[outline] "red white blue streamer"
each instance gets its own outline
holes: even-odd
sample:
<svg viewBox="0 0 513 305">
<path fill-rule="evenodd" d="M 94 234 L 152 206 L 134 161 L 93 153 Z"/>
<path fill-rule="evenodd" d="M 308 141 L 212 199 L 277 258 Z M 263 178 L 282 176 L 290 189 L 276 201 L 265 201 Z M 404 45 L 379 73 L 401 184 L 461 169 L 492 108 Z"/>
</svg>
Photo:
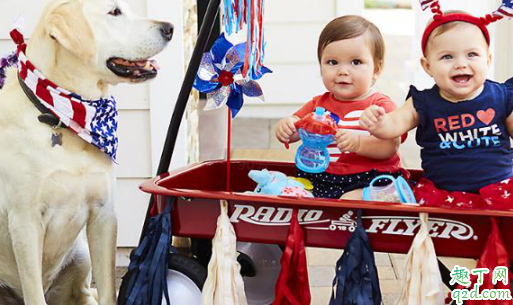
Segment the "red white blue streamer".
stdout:
<svg viewBox="0 0 513 305">
<path fill-rule="evenodd" d="M 263 27 L 264 0 L 223 0 L 224 12 L 223 20 L 225 31 L 228 35 L 239 32 L 246 24 L 247 28 L 247 42 L 244 57 L 244 65 L 242 71 L 242 75 L 251 79 L 258 79 L 261 75 L 261 71 L 264 60 L 264 51 L 265 45 Z"/>
</svg>

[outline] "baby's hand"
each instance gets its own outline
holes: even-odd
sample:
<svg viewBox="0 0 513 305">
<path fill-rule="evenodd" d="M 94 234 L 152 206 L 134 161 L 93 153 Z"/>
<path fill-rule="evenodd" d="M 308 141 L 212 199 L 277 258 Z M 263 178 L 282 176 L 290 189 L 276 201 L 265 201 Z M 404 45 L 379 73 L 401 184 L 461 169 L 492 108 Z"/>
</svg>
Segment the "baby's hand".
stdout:
<svg viewBox="0 0 513 305">
<path fill-rule="evenodd" d="M 384 117 L 385 117 L 386 113 L 385 109 L 376 105 L 372 105 L 365 109 L 365 110 L 361 116 L 359 122 L 359 124 L 363 129 L 371 131 L 378 129 L 383 121 Z"/>
<path fill-rule="evenodd" d="M 291 136 L 292 136 L 296 133 L 296 129 L 294 123 L 299 120 L 298 119 L 297 117 L 285 117 L 278 122 L 275 129 L 275 134 L 278 140 L 283 143 L 289 143 L 290 141 Z"/>
<path fill-rule="evenodd" d="M 338 148 L 341 152 L 350 152 L 355 153 L 359 150 L 360 146 L 360 137 L 356 134 L 350 131 L 341 129 L 342 130 L 338 130 L 335 136 L 335 142 Z"/>
</svg>

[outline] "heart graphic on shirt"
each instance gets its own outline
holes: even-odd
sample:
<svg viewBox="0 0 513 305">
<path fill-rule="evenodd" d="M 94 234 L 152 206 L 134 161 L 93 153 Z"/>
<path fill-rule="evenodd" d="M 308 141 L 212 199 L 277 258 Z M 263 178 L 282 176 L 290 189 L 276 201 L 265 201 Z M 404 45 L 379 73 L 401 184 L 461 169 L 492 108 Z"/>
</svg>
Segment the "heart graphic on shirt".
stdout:
<svg viewBox="0 0 513 305">
<path fill-rule="evenodd" d="M 485 111 L 483 110 L 478 111 L 477 114 L 478 119 L 487 125 L 492 121 L 495 116 L 495 110 L 491 108 L 490 108 Z"/>
</svg>

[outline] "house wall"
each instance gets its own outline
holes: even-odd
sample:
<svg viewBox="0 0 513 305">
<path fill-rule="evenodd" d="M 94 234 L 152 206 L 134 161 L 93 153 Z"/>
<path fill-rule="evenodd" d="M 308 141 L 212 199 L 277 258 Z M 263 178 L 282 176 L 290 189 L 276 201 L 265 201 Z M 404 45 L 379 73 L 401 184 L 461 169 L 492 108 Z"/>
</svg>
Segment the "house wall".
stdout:
<svg viewBox="0 0 513 305">
<path fill-rule="evenodd" d="M 175 32 L 173 40 L 164 52 L 155 57 L 161 67 L 158 78 L 149 83 L 137 85 L 120 85 L 112 89 L 111 93 L 116 97 L 119 109 L 119 144 L 115 206 L 118 214 L 118 246 L 133 246 L 137 245 L 149 198 L 147 194 L 141 192 L 138 187 L 142 182 L 154 176 L 159 160 L 167 129 L 176 98 L 183 78 L 183 53 L 181 23 L 182 9 L 180 1 L 162 1 L 128 0 L 133 12 L 156 19 L 170 21 L 175 25 Z M 12 24 L 19 15 L 26 20 L 25 35 L 29 37 L 38 20 L 39 15 L 48 0 L 0 0 L 0 57 L 14 50 L 14 44 L 10 41 L 9 34 Z M 185 165 L 187 153 L 185 137 L 185 124 L 182 124 L 181 132 L 177 144 L 171 167 L 174 168 Z"/>
</svg>

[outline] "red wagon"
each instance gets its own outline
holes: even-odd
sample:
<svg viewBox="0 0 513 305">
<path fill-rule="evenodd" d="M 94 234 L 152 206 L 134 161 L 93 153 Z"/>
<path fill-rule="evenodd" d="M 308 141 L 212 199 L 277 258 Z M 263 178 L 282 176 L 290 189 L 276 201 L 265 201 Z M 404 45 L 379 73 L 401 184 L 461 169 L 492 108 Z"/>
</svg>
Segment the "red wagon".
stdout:
<svg viewBox="0 0 513 305">
<path fill-rule="evenodd" d="M 369 236 L 373 249 L 378 252 L 407 253 L 420 226 L 418 214 L 422 212 L 429 213 L 430 234 L 433 239 L 438 255 L 471 258 L 479 258 L 490 231 L 490 216 L 498 219 L 500 232 L 513 232 L 513 212 L 485 210 L 475 211 L 405 205 L 398 203 L 285 197 L 279 196 L 268 196 L 243 193 L 254 188 L 256 184 L 247 175 L 250 170 L 268 169 L 282 172 L 292 177 L 296 170 L 294 163 L 251 161 L 241 160 L 231 161 L 231 177 L 226 177 L 226 160 L 201 162 L 157 177 L 142 184 L 141 189 L 156 196 L 168 196 L 176 198 L 172 214 L 172 231 L 175 236 L 212 239 L 216 228 L 216 219 L 220 212 L 219 200 L 223 199 L 228 201 L 230 219 L 236 231 L 238 240 L 250 242 L 285 244 L 289 222 L 294 208 L 299 209 L 299 221 L 305 232 L 305 242 L 307 246 L 333 248 L 344 248 L 345 244 L 356 224 L 356 209 L 363 209 L 363 224 Z M 511 259 L 513 257 L 513 242 L 506 237 L 505 243 Z M 418 178 L 423 174 L 419 171 L 412 171 L 413 179 Z M 227 180 L 231 181 L 232 188 L 228 193 L 225 189 Z"/>
<path fill-rule="evenodd" d="M 480 210 L 476 211 L 406 205 L 398 203 L 270 196 L 246 192 L 255 188 L 255 182 L 248 177 L 248 171 L 265 169 L 279 171 L 291 176 L 295 175 L 296 168 L 294 163 L 239 160 L 215 160 L 192 165 L 160 175 L 142 184 L 140 189 L 151 194 L 160 202 L 173 202 L 172 219 L 172 231 L 175 236 L 190 237 L 194 240 L 212 239 L 216 229 L 216 221 L 220 211 L 219 200 L 228 200 L 230 220 L 234 227 L 238 241 L 257 243 L 285 245 L 293 209 L 298 209 L 299 222 L 304 230 L 305 246 L 343 249 L 356 225 L 356 213 L 359 208 L 363 210 L 363 225 L 369 237 L 373 249 L 378 252 L 397 253 L 407 253 L 420 226 L 419 212 L 429 213 L 430 234 L 436 249 L 437 255 L 476 259 L 481 255 L 491 229 L 491 216 L 497 220 L 501 232 L 511 232 L 513 228 L 513 211 Z M 449 270 L 440 262 L 442 276 L 447 286 L 450 280 Z M 511 260 L 513 252 L 513 241 L 505 235 L 505 244 Z M 412 180 L 418 180 L 422 175 L 422 171 L 412 170 Z M 226 192 L 226 181 L 230 181 L 230 190 Z M 229 177 L 227 173 L 227 162 L 230 162 Z M 206 254 L 196 252 L 197 258 Z M 204 246 L 198 251 L 206 251 Z M 208 262 L 208 254 L 203 263 Z M 255 302 L 254 304 L 271 304 Z"/>
</svg>

